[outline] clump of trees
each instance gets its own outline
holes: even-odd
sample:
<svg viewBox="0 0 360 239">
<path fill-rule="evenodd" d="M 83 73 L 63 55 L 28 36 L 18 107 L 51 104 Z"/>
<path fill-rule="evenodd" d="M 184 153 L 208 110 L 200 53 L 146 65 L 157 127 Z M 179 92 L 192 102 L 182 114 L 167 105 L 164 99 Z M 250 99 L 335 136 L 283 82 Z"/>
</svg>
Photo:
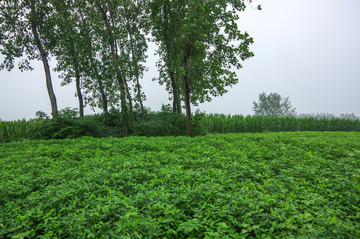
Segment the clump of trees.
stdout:
<svg viewBox="0 0 360 239">
<path fill-rule="evenodd" d="M 255 113 L 255 115 L 266 116 L 285 116 L 287 117 L 292 116 L 296 116 L 296 108 L 292 107 L 291 102 L 288 97 L 283 98 L 282 96 L 277 93 L 271 93 L 268 95 L 264 92 L 263 92 L 259 94 L 259 98 L 258 102 L 253 101 L 253 109 Z"/>
<path fill-rule="evenodd" d="M 337 117 L 336 115 L 329 113 L 313 113 L 311 114 L 303 113 L 297 115 L 297 118 L 308 118 L 325 119 L 334 119 L 338 118 L 340 119 L 355 120 L 359 120 L 360 118 L 353 113 L 345 113 L 341 114 Z"/>
<path fill-rule="evenodd" d="M 145 96 L 141 88 L 141 81 L 145 69 L 144 64 L 146 59 L 147 43 L 146 36 L 152 35 L 152 40 L 157 43 L 160 59 L 157 65 L 160 73 L 158 80 L 160 84 L 165 84 L 167 89 L 173 100 L 172 110 L 180 115 L 185 107 L 187 132 L 191 137 L 191 106 L 206 101 L 210 101 L 212 97 L 224 94 L 227 87 L 239 82 L 232 68 L 240 69 L 242 61 L 254 55 L 249 49 L 254 40 L 246 33 L 239 30 L 236 23 L 240 14 L 247 7 L 242 0 L 204 0 L 196 1 L 184 0 L 63 0 L 2 0 L 0 4 L 0 53 L 6 58 L 0 65 L 1 69 L 13 70 L 16 59 L 20 59 L 18 67 L 22 70 L 31 70 L 31 60 L 41 60 L 43 64 L 47 88 L 52 110 L 52 118 L 58 114 L 57 101 L 52 87 L 51 70 L 48 63 L 50 58 L 56 58 L 56 71 L 60 72 L 63 85 L 75 82 L 77 96 L 79 104 L 79 115 L 83 118 L 85 105 L 100 107 L 107 114 L 109 107 L 119 106 L 121 110 L 124 135 L 128 135 L 129 125 L 134 119 L 134 107 L 140 108 L 144 119 L 144 104 Z"/>
</svg>

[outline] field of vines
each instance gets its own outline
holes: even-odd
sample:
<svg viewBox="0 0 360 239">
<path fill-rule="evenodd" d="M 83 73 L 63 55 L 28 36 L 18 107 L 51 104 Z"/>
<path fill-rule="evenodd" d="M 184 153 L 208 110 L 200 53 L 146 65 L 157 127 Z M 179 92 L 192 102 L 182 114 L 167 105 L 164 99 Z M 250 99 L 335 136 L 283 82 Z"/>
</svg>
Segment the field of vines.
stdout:
<svg viewBox="0 0 360 239">
<path fill-rule="evenodd" d="M 290 238 L 360 238 L 360 132 L 282 132 L 269 133 L 215 134 L 191 138 L 187 137 L 137 137 L 117 138 L 111 137 L 99 139 L 90 137 L 58 140 L 26 140 L 0 144 L 0 238 Z"/>
</svg>

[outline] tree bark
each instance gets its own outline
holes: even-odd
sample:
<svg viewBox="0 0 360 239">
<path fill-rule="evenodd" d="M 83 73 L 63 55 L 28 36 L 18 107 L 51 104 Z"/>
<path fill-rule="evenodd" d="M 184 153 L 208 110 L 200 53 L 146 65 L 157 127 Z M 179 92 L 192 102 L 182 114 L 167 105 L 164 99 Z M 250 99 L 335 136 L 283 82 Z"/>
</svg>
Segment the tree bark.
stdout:
<svg viewBox="0 0 360 239">
<path fill-rule="evenodd" d="M 182 113 L 181 109 L 180 92 L 179 87 L 175 80 L 174 73 L 174 72 L 169 70 L 169 74 L 172 86 L 173 92 L 173 111 L 178 113 L 180 115 Z"/>
<path fill-rule="evenodd" d="M 102 84 L 102 81 L 99 79 L 98 78 L 99 90 L 101 95 L 103 110 L 103 111 L 106 115 L 108 112 L 108 103 L 107 98 L 105 93 L 104 88 Z"/>
<path fill-rule="evenodd" d="M 84 107 L 82 94 L 81 89 L 80 80 L 80 76 L 77 58 L 75 54 L 75 49 L 73 40 L 70 36 L 69 38 L 70 44 L 70 54 L 72 58 L 73 65 L 75 73 L 76 87 L 77 95 L 79 103 L 79 111 L 80 117 L 84 117 Z"/>
<path fill-rule="evenodd" d="M 164 35 L 164 39 L 166 47 L 167 55 L 167 66 L 172 88 L 173 98 L 173 111 L 178 113 L 179 115 L 181 114 L 181 110 L 180 93 L 178 85 L 175 79 L 174 71 L 171 70 L 171 52 L 170 45 L 169 32 L 168 23 L 169 25 L 168 16 L 168 10 L 169 6 L 167 0 L 164 4 L 163 8 L 164 8 L 163 15 L 165 24 L 164 29 L 165 27 Z"/>
<path fill-rule="evenodd" d="M 191 113 L 190 98 L 190 88 L 188 82 L 188 59 L 187 54 L 185 54 L 184 59 L 183 67 L 185 71 L 185 73 L 182 78 L 183 87 L 184 93 L 184 97 L 186 113 L 186 125 L 187 131 L 189 136 L 192 137 Z"/>
<path fill-rule="evenodd" d="M 53 89 L 51 77 L 50 69 L 47 57 L 47 54 L 44 49 L 41 43 L 37 29 L 36 17 L 37 13 L 36 14 L 35 0 L 31 0 L 30 4 L 31 12 L 31 16 L 30 21 L 33 35 L 36 46 L 38 49 L 42 60 L 45 73 L 47 90 L 50 100 L 51 105 L 52 113 L 51 112 L 53 118 L 57 115 L 58 111 L 57 107 L 57 103 L 55 95 Z"/>
<path fill-rule="evenodd" d="M 187 131 L 189 136 L 192 137 L 191 112 L 190 101 L 189 96 L 190 92 L 188 83 L 187 82 L 187 78 L 188 77 L 184 76 L 182 81 L 183 81 L 184 92 L 184 96 L 186 112 L 186 125 Z"/>
<path fill-rule="evenodd" d="M 81 118 L 84 117 L 84 107 L 82 94 L 81 90 L 80 81 L 80 76 L 78 72 L 74 73 L 76 74 L 76 85 L 77 95 L 79 103 L 79 113 Z"/>
<path fill-rule="evenodd" d="M 108 33 L 109 41 L 111 51 L 113 66 L 114 64 L 115 71 L 120 89 L 121 104 L 121 108 L 123 119 L 123 131 L 125 136 L 128 136 L 128 117 L 127 112 L 126 99 L 125 95 L 126 93 L 122 75 L 119 68 L 118 61 L 118 56 L 116 51 L 115 50 L 115 43 L 112 30 L 107 16 L 107 12 L 104 0 L 102 0 L 102 6 L 99 5 L 100 10 L 101 10 L 106 29 Z"/>
<path fill-rule="evenodd" d="M 143 102 L 141 96 L 141 90 L 139 81 L 139 77 L 138 70 L 136 66 L 134 66 L 135 75 L 136 79 L 136 84 L 137 94 L 136 98 L 138 99 L 140 105 L 141 111 L 142 119 L 145 120 L 145 115 L 144 111 Z M 133 44 L 133 37 L 131 33 L 130 27 L 128 26 L 127 28 L 130 39 L 130 42 L 132 54 L 132 63 L 135 64 L 135 58 L 134 56 L 135 52 Z"/>
<path fill-rule="evenodd" d="M 129 114 L 130 112 L 131 120 L 134 122 L 135 121 L 135 117 L 133 111 L 133 107 L 132 100 L 129 88 L 127 83 L 125 79 L 125 87 L 126 91 L 129 104 Z"/>
</svg>

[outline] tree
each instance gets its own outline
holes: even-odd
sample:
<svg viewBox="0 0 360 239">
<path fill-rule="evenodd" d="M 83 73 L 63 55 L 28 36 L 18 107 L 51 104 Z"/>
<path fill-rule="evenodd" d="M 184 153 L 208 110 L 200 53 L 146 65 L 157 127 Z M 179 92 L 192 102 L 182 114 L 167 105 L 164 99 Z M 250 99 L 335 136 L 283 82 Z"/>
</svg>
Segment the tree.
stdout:
<svg viewBox="0 0 360 239">
<path fill-rule="evenodd" d="M 169 70 L 163 72 L 168 74 L 168 78 L 163 79 L 168 85 L 172 85 L 171 72 L 175 74 L 174 79 L 184 102 L 186 113 L 186 123 L 189 136 L 192 134 L 191 119 L 191 104 L 195 105 L 211 100 L 213 96 L 220 96 L 227 92 L 226 87 L 236 84 L 238 80 L 233 68 L 234 67 L 238 69 L 242 67 L 240 60 L 244 60 L 254 55 L 249 51 L 249 47 L 254 41 L 246 32 L 242 33 L 238 28 L 236 22 L 239 18 L 239 12 L 245 10 L 245 4 L 240 0 L 178 0 L 174 1 L 164 0 L 152 0 L 149 7 L 154 15 L 163 16 L 152 21 L 153 35 L 159 46 L 159 54 L 165 64 L 162 65 Z"/>
<path fill-rule="evenodd" d="M 4 0 L 0 2 L 0 53 L 5 56 L 4 62 L 0 64 L 0 69 L 5 68 L 9 70 L 13 69 L 15 59 L 20 57 L 19 69 L 24 70 L 32 70 L 30 64 L 30 60 L 38 59 L 42 61 L 44 69 L 46 81 L 46 85 L 52 109 L 52 117 L 55 117 L 57 113 L 57 101 L 53 89 L 50 69 L 48 61 L 50 51 L 54 45 L 55 40 L 52 36 L 51 33 L 54 28 L 54 22 L 52 18 L 52 9 L 47 0 L 42 0 L 38 1 L 32 0 Z"/>
<path fill-rule="evenodd" d="M 294 116 L 296 115 L 295 108 L 292 107 L 291 102 L 288 97 L 284 98 L 282 98 L 279 94 L 275 93 L 271 93 L 267 96 L 265 92 L 263 92 L 259 94 L 259 101 L 258 103 L 254 101 L 253 104 L 253 109 L 255 113 L 255 115 L 268 116 Z"/>
<path fill-rule="evenodd" d="M 340 114 L 339 118 L 344 119 L 355 120 L 359 120 L 360 118 L 353 113 L 349 114 L 351 113 L 347 113 L 343 114 Z"/>
<path fill-rule="evenodd" d="M 141 25 L 145 24 L 146 20 L 143 16 L 144 5 L 142 1 L 128 1 L 126 7 L 122 9 L 121 14 L 125 19 L 125 26 L 127 33 L 125 44 L 125 48 L 127 52 L 128 59 L 126 60 L 125 65 L 127 69 L 126 74 L 127 72 L 128 78 L 134 83 L 135 100 L 139 103 L 141 114 L 142 119 L 145 119 L 145 113 L 143 103 L 145 96 L 141 90 L 140 79 L 143 75 L 145 69 L 144 65 L 141 64 L 145 62 L 146 56 L 146 51 L 148 47 L 146 41 L 145 34 L 141 31 L 145 28 Z M 131 97 L 130 93 L 129 95 L 130 99 Z"/>
<path fill-rule="evenodd" d="M 71 0 L 63 1 L 51 0 L 53 7 L 55 11 L 54 14 L 57 28 L 54 31 L 58 40 L 56 46 L 53 51 L 57 61 L 57 71 L 63 71 L 62 77 L 63 79 L 62 86 L 71 83 L 73 77 L 75 79 L 76 89 L 76 93 L 79 103 L 79 113 L 80 117 L 84 117 L 84 103 L 81 88 L 81 77 L 84 71 L 81 63 L 81 59 L 85 54 L 80 55 L 85 48 L 82 40 L 85 36 L 80 35 L 79 26 L 80 25 L 78 20 L 79 16 L 74 13 L 79 12 L 79 7 L 75 1 Z"/>
<path fill-rule="evenodd" d="M 181 110 L 180 91 L 178 83 L 176 79 L 177 77 L 175 69 L 176 69 L 176 56 L 178 52 L 178 49 L 173 47 L 178 43 L 176 43 L 177 29 L 178 28 L 177 19 L 178 18 L 176 10 L 175 2 L 167 0 L 162 0 L 160 1 L 151 1 L 149 9 L 151 10 L 150 14 L 152 34 L 156 41 L 160 46 L 157 52 L 162 57 L 157 64 L 159 71 L 159 76 L 158 80 L 161 85 L 165 84 L 167 91 L 172 94 L 173 106 L 173 112 L 178 112 L 176 113 L 181 114 Z"/>
<path fill-rule="evenodd" d="M 96 27 L 91 26 L 91 21 L 92 17 L 84 13 L 86 10 L 86 2 L 82 1 L 83 5 L 79 9 L 78 14 L 81 22 L 79 26 L 84 48 L 82 52 L 84 56 L 81 59 L 83 63 L 84 70 L 82 83 L 85 90 L 84 102 L 92 107 L 97 107 L 102 108 L 105 115 L 108 111 L 109 105 L 113 106 L 118 101 L 117 97 L 113 97 L 117 89 L 114 89 L 116 84 L 113 84 L 112 79 L 113 79 L 111 71 L 109 69 L 109 65 L 111 65 L 111 61 L 107 57 L 107 48 L 101 47 L 103 45 L 101 39 L 98 35 L 103 35 L 97 33 L 102 32 Z"/>
</svg>

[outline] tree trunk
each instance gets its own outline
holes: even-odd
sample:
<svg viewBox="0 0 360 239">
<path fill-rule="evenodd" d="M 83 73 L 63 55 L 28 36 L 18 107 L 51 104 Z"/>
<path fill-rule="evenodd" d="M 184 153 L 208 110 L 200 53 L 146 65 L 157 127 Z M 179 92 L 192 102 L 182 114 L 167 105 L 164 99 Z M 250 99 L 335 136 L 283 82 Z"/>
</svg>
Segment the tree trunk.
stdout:
<svg viewBox="0 0 360 239">
<path fill-rule="evenodd" d="M 181 114 L 181 110 L 180 93 L 178 85 L 175 79 L 174 71 L 171 70 L 171 52 L 169 35 L 168 20 L 168 10 L 169 6 L 167 0 L 164 4 L 163 9 L 163 15 L 165 24 L 164 39 L 166 47 L 167 60 L 166 65 L 167 63 L 168 72 L 170 79 L 172 88 L 173 98 L 173 111 L 179 113 L 177 114 Z"/>
<path fill-rule="evenodd" d="M 58 112 L 57 107 L 57 103 L 55 95 L 53 89 L 50 70 L 46 52 L 45 51 L 41 43 L 37 30 L 37 24 L 35 20 L 36 18 L 35 0 L 31 0 L 31 17 L 30 21 L 33 35 L 34 37 L 35 43 L 40 53 L 43 64 L 44 70 L 45 71 L 46 83 L 48 93 L 50 100 L 52 110 L 52 114 L 51 112 L 53 119 L 57 114 Z"/>
<path fill-rule="evenodd" d="M 141 96 L 141 90 L 139 80 L 139 76 L 137 67 L 136 66 L 138 65 L 134 66 L 135 70 L 136 84 L 137 94 L 136 98 L 138 99 L 141 109 L 141 111 L 142 119 L 145 120 L 145 116 L 143 104 Z M 133 43 L 133 39 L 129 25 L 127 28 L 130 39 L 130 42 L 132 54 L 132 63 L 135 64 L 134 54 L 135 54 Z"/>
<path fill-rule="evenodd" d="M 107 12 L 104 0 L 102 0 L 102 6 L 99 5 L 100 10 L 101 10 L 106 29 L 109 35 L 109 42 L 111 51 L 113 66 L 114 64 L 115 71 L 120 89 L 121 104 L 121 108 L 123 119 L 123 131 L 125 136 L 128 136 L 128 119 L 125 92 L 125 88 L 122 76 L 119 68 L 117 52 L 115 50 L 115 43 L 113 35 L 110 24 L 109 23 L 107 15 Z"/>
<path fill-rule="evenodd" d="M 105 92 L 104 87 L 102 83 L 102 80 L 98 72 L 97 68 L 92 59 L 93 57 L 93 49 L 91 41 L 90 41 L 88 46 L 89 48 L 89 57 L 91 58 L 90 61 L 90 66 L 95 74 L 96 80 L 99 86 L 100 96 L 101 94 L 102 108 L 104 113 L 107 114 L 108 112 L 108 102 L 107 97 Z M 87 30 L 87 25 L 82 12 L 80 10 L 80 14 L 83 24 L 86 28 Z M 86 31 L 86 36 L 89 37 L 88 31 L 87 33 Z"/>
<path fill-rule="evenodd" d="M 133 111 L 133 107 L 132 100 L 128 85 L 125 79 L 125 87 L 126 91 L 129 104 L 129 108 L 131 119 L 134 123 L 135 120 L 135 117 Z"/>
<path fill-rule="evenodd" d="M 103 111 L 106 115 L 108 112 L 108 103 L 107 98 L 105 93 L 104 88 L 102 84 L 102 82 L 99 78 L 98 82 L 99 86 L 99 90 L 101 95 L 103 110 Z"/>
<path fill-rule="evenodd" d="M 174 73 L 174 72 L 169 70 L 169 74 L 172 86 L 173 92 L 173 111 L 178 113 L 180 115 L 182 113 L 181 110 L 180 93 L 180 91 L 178 85 L 175 80 Z"/>
<path fill-rule="evenodd" d="M 145 120 L 145 115 L 144 108 L 141 97 L 140 95 L 139 99 L 140 97 L 139 101 L 141 109 L 141 114 L 142 120 Z"/>
<path fill-rule="evenodd" d="M 80 76 L 78 72 L 76 70 L 76 85 L 77 95 L 79 103 L 79 111 L 80 117 L 84 117 L 84 107 L 82 94 L 81 90 L 80 81 Z"/>
<path fill-rule="evenodd" d="M 79 103 L 79 111 L 80 117 L 84 117 L 84 107 L 82 94 L 81 90 L 80 79 L 80 75 L 79 71 L 77 58 L 75 54 L 75 49 L 73 40 L 70 36 L 69 38 L 70 44 L 70 54 L 72 58 L 73 65 L 75 73 L 76 87 L 77 95 Z"/>
<path fill-rule="evenodd" d="M 188 82 L 188 68 L 187 70 L 188 65 L 188 61 L 187 54 L 186 56 L 185 54 L 183 67 L 185 71 L 184 77 L 183 75 L 182 79 L 184 94 L 185 105 L 186 113 L 186 125 L 187 131 L 189 136 L 192 137 L 192 133 L 191 116 L 190 96 L 190 90 Z"/>
<path fill-rule="evenodd" d="M 189 87 L 187 82 L 187 78 L 188 77 L 184 76 L 182 82 L 183 80 L 184 94 L 185 103 L 186 113 L 186 125 L 187 131 L 189 136 L 192 137 L 192 133 L 191 116 L 191 106 L 190 108 Z"/>
</svg>

